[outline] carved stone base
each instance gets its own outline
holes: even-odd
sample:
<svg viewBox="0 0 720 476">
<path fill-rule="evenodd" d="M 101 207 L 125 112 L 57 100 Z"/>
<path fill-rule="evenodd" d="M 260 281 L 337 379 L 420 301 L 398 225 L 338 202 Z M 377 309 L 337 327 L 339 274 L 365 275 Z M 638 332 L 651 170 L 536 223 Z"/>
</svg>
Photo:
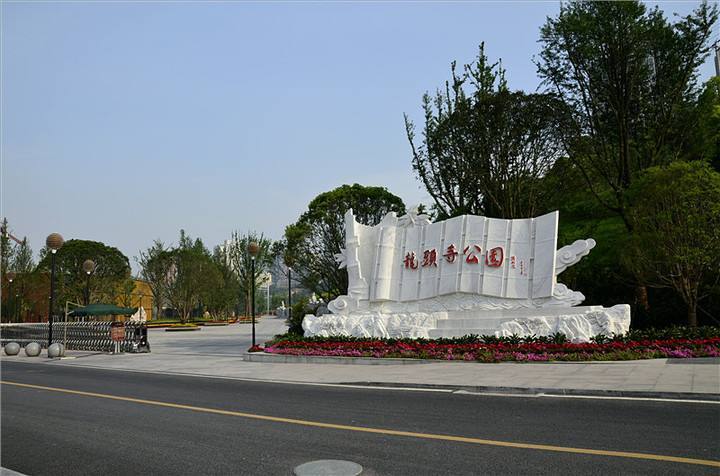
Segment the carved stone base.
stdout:
<svg viewBox="0 0 720 476">
<path fill-rule="evenodd" d="M 559 332 L 564 333 L 572 342 L 585 342 L 595 335 L 603 334 L 608 336 L 628 332 L 630 323 L 630 307 L 626 305 L 617 305 L 610 308 L 595 306 L 532 309 L 462 310 L 450 310 L 431 312 L 398 312 L 388 313 L 377 310 L 357 310 L 344 315 L 327 314 L 320 316 L 306 315 L 302 324 L 306 336 L 343 336 L 392 338 L 422 338 L 459 337 L 470 334 L 508 336 L 515 334 L 521 336 L 544 336 Z"/>
</svg>

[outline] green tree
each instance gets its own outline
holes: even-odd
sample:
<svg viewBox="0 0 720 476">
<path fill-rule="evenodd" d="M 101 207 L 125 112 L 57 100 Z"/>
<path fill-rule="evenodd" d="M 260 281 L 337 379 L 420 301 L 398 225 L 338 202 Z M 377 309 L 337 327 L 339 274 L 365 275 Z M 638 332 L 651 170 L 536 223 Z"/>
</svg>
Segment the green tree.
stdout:
<svg viewBox="0 0 720 476">
<path fill-rule="evenodd" d="M 4 280 L 6 273 L 10 270 L 13 254 L 13 248 L 7 231 L 8 229 L 8 222 L 7 218 L 3 218 L 0 228 L 0 274 Z"/>
<path fill-rule="evenodd" d="M 116 248 L 108 246 L 100 242 L 85 240 L 72 239 L 65 242 L 56 255 L 56 271 L 58 291 L 57 298 L 58 309 L 62 308 L 66 301 L 82 303 L 86 284 L 86 275 L 82 268 L 84 260 L 90 259 L 95 262 L 95 269 L 90 280 L 90 290 L 91 302 L 100 302 L 115 303 L 122 293 L 122 287 L 130 277 L 131 271 L 128 258 Z M 50 273 L 51 257 L 45 246 L 40 253 L 40 261 L 37 268 L 42 272 Z"/>
<path fill-rule="evenodd" d="M 304 212 L 296 223 L 286 227 L 285 262 L 293 268 L 293 275 L 306 289 L 319 293 L 328 299 L 346 293 L 348 284 L 346 271 L 339 269 L 334 255 L 345 247 L 344 215 L 351 208 L 359 222 L 371 226 L 378 224 L 388 212 L 405 213 L 405 205 L 401 199 L 381 187 L 366 187 L 356 184 L 342 186 L 319 195 L 311 201 L 306 212 Z"/>
<path fill-rule="evenodd" d="M 202 298 L 207 292 L 208 287 L 217 284 L 214 278 L 217 271 L 209 253 L 200 239 L 193 240 L 181 230 L 178 246 L 169 251 L 170 264 L 166 292 L 167 298 L 171 305 L 179 314 L 182 322 L 188 321 L 194 308 L 198 307 Z"/>
<path fill-rule="evenodd" d="M 168 249 L 162 241 L 158 239 L 153 242 L 153 245 L 146 250 L 140 252 L 138 257 L 135 258 L 140 267 L 141 278 L 147 282 L 153 295 L 153 299 L 155 308 L 155 315 L 157 319 L 161 319 L 163 306 L 166 298 L 171 261 L 171 255 Z"/>
<path fill-rule="evenodd" d="M 20 245 L 17 246 L 13 257 L 12 266 L 16 273 L 16 295 L 18 300 L 15 304 L 17 308 L 18 315 L 21 316 L 27 311 L 28 294 L 37 281 L 37 277 L 34 274 L 35 264 L 32 250 L 26 237 L 24 237 Z"/>
<path fill-rule="evenodd" d="M 642 169 L 679 159 L 695 125 L 690 119 L 698 91 L 697 80 L 698 68 L 706 58 L 711 30 L 718 17 L 717 8 L 703 3 L 690 15 L 670 25 L 658 8 L 650 10 L 642 3 L 635 1 L 619 2 L 574 2 L 562 3 L 558 17 L 548 19 L 541 31 L 540 41 L 543 47 L 537 69 L 549 89 L 560 96 L 570 113 L 561 128 L 567 152 L 579 168 L 596 199 L 623 219 L 627 229 L 632 230 L 632 222 L 627 214 L 626 191 Z"/>
<path fill-rule="evenodd" d="M 243 297 L 243 301 L 247 314 L 249 312 L 251 288 L 254 280 L 256 287 L 260 284 L 261 275 L 270 269 L 274 260 L 273 249 L 273 242 L 262 234 L 251 232 L 244 234 L 235 231 L 232 235 L 230 242 L 226 248 L 225 252 L 229 266 L 237 277 L 237 283 L 239 294 Z M 258 243 L 259 251 L 255 258 L 255 274 L 253 275 L 251 271 L 252 256 L 247 252 L 248 244 L 252 242 Z"/>
<path fill-rule="evenodd" d="M 712 78 L 706 83 L 705 88 L 698 99 L 696 112 L 697 114 L 697 127 L 693 128 L 693 133 L 692 138 L 689 142 L 689 150 L 687 154 L 687 160 L 705 160 L 710 162 L 715 170 L 720 172 L 720 77 L 717 76 Z"/>
<path fill-rule="evenodd" d="M 481 43 L 478 58 L 458 71 L 454 61 L 451 66 L 452 78 L 445 83 L 445 88 L 433 97 L 426 93 L 423 97 L 425 120 L 422 143 L 415 145 L 415 125 L 405 115 L 406 133 L 412 149 L 414 170 L 433 199 L 433 208 L 439 218 L 470 214 L 507 218 L 533 217 L 537 214 L 551 189 L 542 186 L 541 179 L 564 150 L 558 123 L 564 116 L 562 103 L 551 94 L 526 94 L 520 91 L 510 91 L 505 80 L 505 71 L 499 62 L 490 64 Z"/>
<path fill-rule="evenodd" d="M 34 270 L 35 266 L 32 249 L 29 244 L 27 237 L 24 237 L 21 243 L 15 251 L 12 262 L 12 266 L 15 271 L 20 274 L 30 273 Z"/>
<path fill-rule="evenodd" d="M 219 285 L 209 287 L 205 302 L 211 315 L 217 317 L 222 316 L 227 317 L 234 306 L 239 300 L 240 287 L 237 275 L 233 271 L 225 254 L 221 247 L 216 246 L 213 252 L 212 259 L 214 263 L 218 274 L 215 278 Z"/>
<path fill-rule="evenodd" d="M 0 276 L 1 284 L 0 299 L 0 316 L 6 321 L 12 320 L 15 308 L 15 298 L 9 294 L 12 287 L 12 295 L 14 295 L 18 285 L 14 279 L 12 286 L 7 278 L 7 272 L 13 271 L 12 264 L 14 252 L 14 248 L 10 241 L 8 230 L 8 219 L 4 217 L 0 225 Z"/>
<path fill-rule="evenodd" d="M 630 217 L 633 225 L 632 253 L 627 257 L 628 265 L 643 275 L 645 282 L 652 286 L 672 288 L 681 296 L 687 307 L 687 324 L 697 326 L 697 303 L 703 296 L 701 286 L 708 278 L 717 282 L 720 269 L 720 174 L 701 160 L 688 163 L 676 162 L 667 166 L 650 168 L 633 184 L 628 193 Z"/>
</svg>

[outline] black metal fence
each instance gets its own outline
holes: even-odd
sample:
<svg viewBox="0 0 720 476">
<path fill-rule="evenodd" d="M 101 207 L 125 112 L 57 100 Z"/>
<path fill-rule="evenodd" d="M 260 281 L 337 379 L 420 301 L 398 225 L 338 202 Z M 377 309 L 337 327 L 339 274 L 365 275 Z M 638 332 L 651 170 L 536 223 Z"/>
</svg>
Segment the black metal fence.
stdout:
<svg viewBox="0 0 720 476">
<path fill-rule="evenodd" d="M 114 350 L 115 346 L 111 338 L 111 321 L 86 321 L 84 322 L 53 322 L 53 342 L 64 343 L 67 350 L 76 350 L 109 352 Z M 16 342 L 22 347 L 31 342 L 38 342 L 44 349 L 48 344 L 48 335 L 49 327 L 48 323 L 2 323 L 0 327 L 0 340 L 3 346 L 10 342 Z M 147 328 L 143 323 L 131 322 L 124 323 L 125 331 L 125 338 L 120 343 L 120 350 L 124 352 L 132 352 L 144 348 L 149 349 L 147 342 Z"/>
</svg>

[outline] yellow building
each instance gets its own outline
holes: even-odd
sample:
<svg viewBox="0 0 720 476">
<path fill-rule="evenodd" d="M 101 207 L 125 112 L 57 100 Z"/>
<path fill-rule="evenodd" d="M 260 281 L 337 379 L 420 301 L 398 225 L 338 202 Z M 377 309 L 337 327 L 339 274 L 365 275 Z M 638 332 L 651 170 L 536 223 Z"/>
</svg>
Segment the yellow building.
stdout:
<svg viewBox="0 0 720 476">
<path fill-rule="evenodd" d="M 154 304 L 154 298 L 149 284 L 143 280 L 133 278 L 134 287 L 129 297 L 129 304 L 125 296 L 118 297 L 118 298 L 115 304 L 124 307 L 143 307 L 145 311 L 147 321 L 153 320 Z"/>
<path fill-rule="evenodd" d="M 135 286 L 134 293 L 137 300 L 137 304 L 133 304 L 133 307 L 143 307 L 147 315 L 147 319 L 148 321 L 153 319 L 154 303 L 154 298 L 150 286 L 146 281 L 138 279 L 134 279 Z"/>
</svg>

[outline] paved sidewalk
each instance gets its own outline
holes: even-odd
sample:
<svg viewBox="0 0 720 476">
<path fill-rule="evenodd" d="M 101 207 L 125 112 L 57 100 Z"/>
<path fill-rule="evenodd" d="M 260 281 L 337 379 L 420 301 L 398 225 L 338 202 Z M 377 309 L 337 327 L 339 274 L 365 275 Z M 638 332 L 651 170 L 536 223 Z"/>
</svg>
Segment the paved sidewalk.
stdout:
<svg viewBox="0 0 720 476">
<path fill-rule="evenodd" d="M 57 365 L 204 376 L 279 381 L 285 382 L 379 384 L 403 386 L 452 388 L 481 391 L 539 391 L 549 393 L 606 394 L 611 395 L 671 397 L 707 397 L 720 400 L 720 359 L 664 359 L 603 363 L 510 363 L 486 364 L 467 362 L 439 362 L 429 361 L 416 365 L 364 365 L 245 362 L 242 356 L 193 355 L 181 354 L 130 354 L 112 355 L 73 352 L 74 359 L 51 360 L 46 358 L 2 357 L 2 361 L 15 361 L 51 365 Z"/>
<path fill-rule="evenodd" d="M 383 360 L 381 365 L 351 365 L 336 363 L 321 363 L 251 362 L 245 353 L 251 326 L 237 324 L 228 327 L 206 328 L 199 332 L 159 334 L 158 330 L 152 331 L 150 338 L 152 353 L 111 355 L 102 353 L 68 352 L 69 359 L 28 358 L 23 355 L 12 357 L 3 356 L 1 361 L 14 361 L 50 365 L 62 365 L 95 368 L 288 382 L 378 384 L 395 386 L 451 388 L 480 391 L 507 391 L 527 393 L 564 393 L 683 398 L 696 398 L 720 400 L 720 358 L 684 359 L 662 359 L 614 362 L 567 363 L 506 363 L 486 364 L 471 362 L 413 361 L 414 365 L 404 365 Z M 283 330 L 281 321 L 272 318 L 262 320 L 257 329 L 258 343 Z"/>
</svg>

